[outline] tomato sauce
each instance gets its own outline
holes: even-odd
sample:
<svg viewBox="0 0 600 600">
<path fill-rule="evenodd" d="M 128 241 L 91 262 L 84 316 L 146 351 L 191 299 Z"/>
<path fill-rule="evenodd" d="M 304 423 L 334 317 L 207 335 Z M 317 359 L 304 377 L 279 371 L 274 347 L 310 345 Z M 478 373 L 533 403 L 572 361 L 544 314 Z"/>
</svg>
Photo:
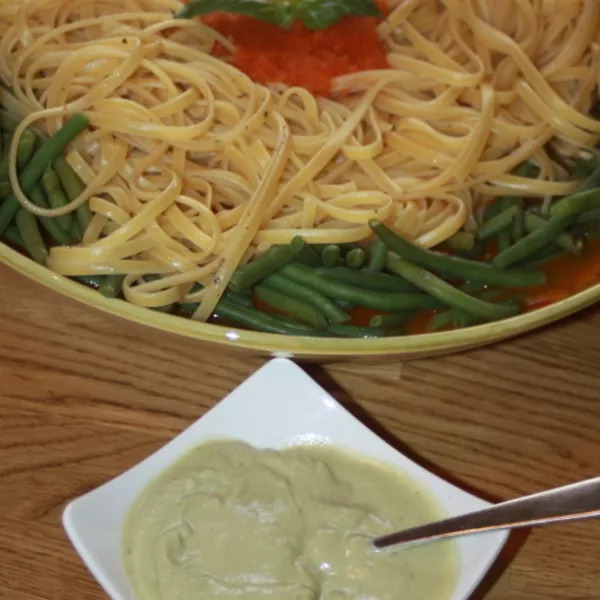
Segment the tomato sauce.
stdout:
<svg viewBox="0 0 600 600">
<path fill-rule="evenodd" d="M 202 17 L 202 21 L 231 40 L 237 49 L 232 56 L 218 43 L 213 50 L 214 55 L 228 58 L 232 64 L 245 73 L 254 81 L 262 84 L 277 83 L 306 88 L 315 95 L 326 96 L 330 94 L 332 80 L 341 75 L 367 70 L 388 68 L 385 50 L 376 30 L 379 19 L 365 16 L 349 16 L 325 30 L 310 30 L 302 22 L 295 22 L 289 31 L 248 16 L 217 12 Z"/>
<path fill-rule="evenodd" d="M 530 312 L 536 309 L 555 303 L 586 289 L 600 282 L 600 238 L 587 242 L 581 254 L 577 255 L 566 253 L 560 254 L 541 264 L 539 268 L 546 273 L 547 281 L 545 285 L 528 288 L 517 288 L 506 290 L 505 298 L 515 297 L 523 304 L 522 312 Z M 429 310 L 419 312 L 406 326 L 406 334 L 417 334 L 431 332 L 431 321 L 436 311 Z M 484 259 L 492 258 L 495 252 L 495 248 L 487 248 Z"/>
<path fill-rule="evenodd" d="M 577 255 L 565 253 L 551 259 L 541 266 L 549 279 L 546 285 L 528 289 L 525 294 L 525 311 L 530 311 L 556 302 L 592 286 L 600 282 L 600 239 L 595 239 L 587 242 L 581 255 Z"/>
</svg>

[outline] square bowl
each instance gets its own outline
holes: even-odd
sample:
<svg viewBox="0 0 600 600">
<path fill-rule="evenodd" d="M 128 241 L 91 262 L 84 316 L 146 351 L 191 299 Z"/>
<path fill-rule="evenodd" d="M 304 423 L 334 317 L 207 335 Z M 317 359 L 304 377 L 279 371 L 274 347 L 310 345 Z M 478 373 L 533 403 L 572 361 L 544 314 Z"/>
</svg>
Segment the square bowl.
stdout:
<svg viewBox="0 0 600 600">
<path fill-rule="evenodd" d="M 355 418 L 293 362 L 286 359 L 274 359 L 267 363 L 201 418 L 156 452 L 129 470 L 94 490 L 70 502 L 63 513 L 63 523 L 70 540 L 88 568 L 113 600 L 135 600 L 135 595 L 128 582 L 122 559 L 122 530 L 128 511 L 143 489 L 162 471 L 200 443 L 218 438 L 239 439 L 257 447 L 278 449 L 297 444 L 328 443 L 363 457 L 387 464 L 410 477 L 433 495 L 441 509 L 448 517 L 487 507 L 488 503 L 456 487 L 420 466 L 397 451 Z M 459 566 L 458 581 L 450 600 L 466 600 L 492 564 L 507 538 L 507 532 L 493 532 L 455 539 Z"/>
</svg>

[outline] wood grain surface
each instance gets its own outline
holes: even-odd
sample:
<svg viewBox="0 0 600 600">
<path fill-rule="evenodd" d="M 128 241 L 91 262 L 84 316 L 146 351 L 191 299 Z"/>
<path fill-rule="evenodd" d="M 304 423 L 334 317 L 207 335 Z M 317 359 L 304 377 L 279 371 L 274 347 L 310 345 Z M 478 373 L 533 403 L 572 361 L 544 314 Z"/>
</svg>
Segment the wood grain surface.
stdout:
<svg viewBox="0 0 600 600">
<path fill-rule="evenodd" d="M 65 536 L 59 519 L 68 500 L 93 488 L 139 461 L 187 426 L 266 361 L 264 357 L 232 353 L 110 317 L 61 297 L 0 265 L 0 599 L 100 600 L 106 597 L 83 566 Z M 363 420 L 405 452 L 443 476 L 490 499 L 501 500 L 600 474 L 600 307 L 537 332 L 495 346 L 452 356 L 401 363 L 302 365 L 312 376 Z M 514 534 L 499 561 L 472 600 L 600 600 L 600 521 L 587 521 Z"/>
</svg>

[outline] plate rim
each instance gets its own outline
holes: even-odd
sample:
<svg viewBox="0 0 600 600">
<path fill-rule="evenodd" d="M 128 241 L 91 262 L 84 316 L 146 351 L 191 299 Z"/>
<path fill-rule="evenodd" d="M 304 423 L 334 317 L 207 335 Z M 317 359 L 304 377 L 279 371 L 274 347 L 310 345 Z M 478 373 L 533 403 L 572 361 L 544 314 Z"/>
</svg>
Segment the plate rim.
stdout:
<svg viewBox="0 0 600 600">
<path fill-rule="evenodd" d="M 195 321 L 176 315 L 172 315 L 133 305 L 124 300 L 105 298 L 95 290 L 61 275 L 57 274 L 0 242 L 0 262 L 24 276 L 62 295 L 104 312 L 145 326 L 190 338 L 233 348 L 265 352 L 275 356 L 318 356 L 326 358 L 374 357 L 383 355 L 404 357 L 439 354 L 487 345 L 537 329 L 587 308 L 600 300 L 600 282 L 553 304 L 498 321 L 448 331 L 368 339 L 344 338 L 324 338 L 304 336 L 292 336 L 260 332 Z"/>
</svg>

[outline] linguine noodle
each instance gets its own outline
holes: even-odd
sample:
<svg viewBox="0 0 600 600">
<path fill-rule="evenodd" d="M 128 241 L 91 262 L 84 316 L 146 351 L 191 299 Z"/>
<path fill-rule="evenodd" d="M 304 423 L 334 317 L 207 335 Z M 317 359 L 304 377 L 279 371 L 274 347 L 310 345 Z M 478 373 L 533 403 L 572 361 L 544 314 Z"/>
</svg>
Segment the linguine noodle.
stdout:
<svg viewBox="0 0 600 600">
<path fill-rule="evenodd" d="M 600 5 L 597 0 L 394 0 L 389 17 L 378 26 L 388 54 L 389 69 L 351 74 L 335 79 L 331 98 L 317 98 L 303 88 L 258 85 L 234 67 L 210 53 L 215 42 L 234 52 L 231 42 L 200 22 L 173 19 L 181 4 L 174 0 L 0 0 L 0 76 L 10 92 L 0 92 L 0 103 L 24 117 L 13 139 L 10 180 L 20 203 L 38 216 L 64 215 L 87 201 L 94 215 L 78 247 L 52 247 L 47 266 L 62 275 L 125 274 L 124 298 L 139 306 L 156 307 L 178 302 L 201 302 L 194 318 L 208 319 L 236 267 L 275 244 L 288 243 L 296 234 L 315 244 L 359 242 L 370 238 L 369 219 L 380 219 L 423 247 L 436 246 L 464 227 L 474 228 L 478 211 L 496 195 L 521 195 L 542 200 L 572 192 L 576 187 L 549 150 L 549 143 L 563 157 L 575 157 L 600 141 L 600 122 L 589 116 L 600 78 Z M 66 158 L 87 186 L 82 196 L 61 209 L 42 209 L 30 202 L 18 187 L 15 152 L 20 133 L 33 123 L 51 135 L 74 111 L 84 111 L 93 125 L 71 147 Z M 515 176 L 514 169 L 528 159 L 541 167 L 537 180 Z"/>
</svg>

